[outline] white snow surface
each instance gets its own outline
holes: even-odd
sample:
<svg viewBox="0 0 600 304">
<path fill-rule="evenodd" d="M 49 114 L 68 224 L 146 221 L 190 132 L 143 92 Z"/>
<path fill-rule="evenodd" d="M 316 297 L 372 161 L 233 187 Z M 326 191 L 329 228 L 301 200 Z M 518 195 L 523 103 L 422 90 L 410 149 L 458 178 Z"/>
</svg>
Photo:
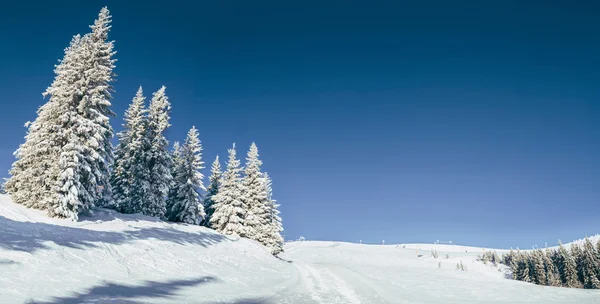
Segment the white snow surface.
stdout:
<svg viewBox="0 0 600 304">
<path fill-rule="evenodd" d="M 168 223 L 140 215 L 123 215 L 107 209 L 96 209 L 93 216 L 81 216 L 79 222 L 47 218 L 42 212 L 12 203 L 8 197 L 0 194 L 0 303 L 288 303 L 324 303 L 328 304 L 389 303 L 600 303 L 600 290 L 584 290 L 539 286 L 504 278 L 504 269 L 476 262 L 476 256 L 484 249 L 475 247 L 424 244 L 370 245 L 335 242 L 292 242 L 285 245 L 285 253 L 276 258 L 257 242 L 223 235 L 206 228 L 192 225 Z M 460 261 L 467 267 L 467 271 L 454 270 Z M 439 258 L 432 258 L 430 249 L 438 250 Z"/>
</svg>

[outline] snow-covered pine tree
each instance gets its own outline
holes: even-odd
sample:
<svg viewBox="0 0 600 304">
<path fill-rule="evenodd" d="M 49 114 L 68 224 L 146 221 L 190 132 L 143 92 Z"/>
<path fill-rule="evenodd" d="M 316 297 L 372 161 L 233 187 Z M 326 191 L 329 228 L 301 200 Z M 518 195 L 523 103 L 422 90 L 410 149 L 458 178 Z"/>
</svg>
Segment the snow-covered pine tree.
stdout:
<svg viewBox="0 0 600 304">
<path fill-rule="evenodd" d="M 268 223 L 266 227 L 266 233 L 267 237 L 265 239 L 266 241 L 265 246 L 270 249 L 271 253 L 275 256 L 283 251 L 284 240 L 281 232 L 283 231 L 282 220 L 280 216 L 280 211 L 278 210 L 279 204 L 276 204 L 276 200 L 272 199 L 272 183 L 271 179 L 267 173 L 264 173 L 263 178 L 263 186 L 265 190 L 267 199 L 266 204 L 269 210 L 268 219 Z"/>
<path fill-rule="evenodd" d="M 72 75 L 75 79 L 74 84 L 75 93 L 71 95 L 76 104 L 76 115 L 70 117 L 70 122 L 68 126 L 62 128 L 67 138 L 67 142 L 63 147 L 58 161 L 57 206 L 48 210 L 52 216 L 71 218 L 76 221 L 79 213 L 90 210 L 94 205 L 109 205 L 112 200 L 109 179 L 109 168 L 112 164 L 112 148 L 111 139 L 114 134 L 109 122 L 109 117 L 114 115 L 110 108 L 114 64 L 116 60 L 111 57 L 115 55 L 113 41 L 107 41 L 110 28 L 111 17 L 107 9 L 103 8 L 94 24 L 91 33 L 84 36 L 77 51 L 77 72 Z M 59 94 L 63 93 L 50 90 L 46 94 Z"/>
<path fill-rule="evenodd" d="M 584 287 L 590 289 L 600 289 L 600 269 L 598 269 L 597 256 L 595 249 L 591 241 L 586 237 L 583 247 L 582 254 L 582 269 L 584 280 Z"/>
<path fill-rule="evenodd" d="M 211 167 L 211 174 L 209 178 L 209 185 L 206 193 L 204 197 L 203 204 L 206 215 L 202 223 L 205 226 L 210 227 L 210 220 L 214 211 L 214 197 L 219 191 L 220 182 L 222 175 L 221 167 L 218 155 L 217 155 Z"/>
<path fill-rule="evenodd" d="M 533 251 L 531 257 L 531 261 L 533 273 L 533 280 L 535 284 L 542 285 L 546 285 L 547 279 L 547 275 L 545 270 L 544 257 L 544 253 L 540 249 L 536 249 L 538 250 Z"/>
<path fill-rule="evenodd" d="M 36 209 L 48 210 L 57 205 L 56 184 L 58 177 L 58 161 L 63 147 L 67 141 L 67 137 L 64 131 L 70 124 L 71 118 L 77 116 L 73 99 L 75 92 L 75 82 L 79 74 L 77 69 L 78 61 L 78 50 L 82 44 L 80 35 L 75 35 L 64 52 L 64 57 L 55 68 L 55 78 L 53 82 L 43 95 L 50 96 L 48 102 L 39 108 L 37 112 L 38 116 L 33 122 L 26 123 L 27 133 L 25 140 L 14 154 L 16 158 L 10 171 L 11 177 L 7 180 L 6 187 L 14 202 Z"/>
<path fill-rule="evenodd" d="M 245 237 L 246 233 L 244 224 L 244 220 L 246 213 L 246 207 L 242 197 L 245 190 L 240 177 L 240 162 L 236 157 L 235 143 L 232 148 L 228 150 L 229 154 L 229 158 L 226 169 L 222 177 L 218 194 L 213 197 L 215 210 L 210 220 L 212 228 L 226 235 L 236 235 Z"/>
<path fill-rule="evenodd" d="M 263 179 L 263 175 L 260 169 L 262 162 L 259 158 L 258 149 L 255 143 L 252 143 L 248 152 L 242 181 L 245 191 L 243 194 L 243 200 L 248 209 L 246 215 L 244 223 L 248 237 L 257 241 L 263 244 L 267 244 L 269 220 L 270 214 L 270 209 L 267 203 L 267 194 Z"/>
<path fill-rule="evenodd" d="M 513 276 L 518 280 L 526 282 L 532 282 L 532 280 L 530 274 L 531 274 L 530 267 L 530 261 L 529 263 L 530 258 L 529 254 L 526 252 L 521 252 L 519 251 L 516 255 L 515 262 L 516 260 L 516 271 L 513 272 Z"/>
<path fill-rule="evenodd" d="M 112 17 L 107 7 L 103 7 L 93 25 L 89 27 L 93 30 L 85 36 L 89 36 L 89 59 L 85 75 L 85 94 L 78 105 L 78 109 L 82 116 L 90 121 L 90 129 L 81 131 L 87 133 L 83 136 L 85 145 L 91 148 L 91 155 L 90 160 L 93 178 L 95 185 L 89 184 L 86 190 L 94 194 L 97 203 L 102 206 L 112 206 L 112 193 L 110 183 L 110 168 L 113 162 L 113 151 L 112 140 L 114 133 L 108 117 L 117 115 L 110 109 L 113 89 L 112 84 L 115 75 L 113 71 L 116 61 L 113 57 L 116 53 L 114 49 L 114 41 L 108 40 L 108 34 L 111 28 Z"/>
<path fill-rule="evenodd" d="M 169 210 L 171 210 L 176 201 L 175 201 L 177 194 L 176 179 L 177 181 L 177 172 L 182 170 L 180 168 L 182 165 L 182 161 L 181 154 L 182 148 L 179 142 L 175 141 L 173 145 L 173 150 L 171 153 L 171 176 L 172 177 L 169 188 L 169 192 L 167 196 L 166 207 L 167 212 L 165 217 L 169 218 Z"/>
<path fill-rule="evenodd" d="M 131 104 L 125 113 L 123 127 L 125 129 L 117 134 L 119 143 L 115 150 L 115 161 L 111 176 L 111 184 L 112 188 L 114 205 L 110 207 L 124 213 L 136 213 L 141 212 L 142 203 L 146 198 L 150 189 L 149 180 L 149 172 L 145 162 L 146 151 L 149 147 L 146 134 L 147 128 L 147 121 L 145 103 L 142 87 L 140 87 L 137 92 Z"/>
<path fill-rule="evenodd" d="M 188 133 L 184 145 L 181 147 L 176 164 L 171 193 L 170 194 L 174 196 L 169 198 L 169 204 L 170 208 L 167 211 L 169 221 L 181 222 L 198 225 L 200 221 L 205 215 L 204 209 L 201 203 L 201 197 L 197 190 L 201 189 L 206 191 L 202 181 L 204 177 L 200 171 L 203 167 L 202 154 L 202 148 L 197 129 L 194 126 Z"/>
<path fill-rule="evenodd" d="M 103 8 L 94 24 L 91 33 L 82 37 L 76 36 L 67 50 L 64 58 L 55 70 L 56 76 L 54 82 L 43 94 L 51 99 L 38 111 L 38 118 L 30 125 L 26 141 L 16 153 L 17 161 L 11 170 L 14 180 L 10 181 L 8 187 L 16 202 L 32 207 L 47 210 L 50 216 L 69 218 L 77 221 L 79 213 L 90 210 L 93 205 L 111 201 L 111 193 L 108 178 L 109 168 L 112 161 L 112 149 L 110 141 L 113 135 L 109 122 L 109 116 L 114 115 L 109 109 L 111 96 L 114 62 L 113 41 L 107 41 L 111 18 L 107 9 Z"/>
<path fill-rule="evenodd" d="M 146 166 L 150 172 L 149 183 L 150 189 L 148 197 L 143 203 L 141 210 L 143 214 L 165 219 L 166 207 L 166 200 L 169 188 L 172 178 L 171 171 L 172 161 L 171 156 L 168 150 L 168 142 L 163 134 L 170 125 L 169 123 L 171 106 L 165 93 L 166 87 L 162 86 L 158 91 L 154 93 L 149 107 L 148 116 L 148 125 L 147 138 L 149 146 L 146 157 Z"/>
<path fill-rule="evenodd" d="M 583 266 L 583 253 L 581 247 L 576 243 L 572 243 L 570 253 L 575 263 L 576 267 L 576 276 L 578 284 L 577 283 L 577 288 L 581 288 L 584 287 L 585 281 L 585 272 Z"/>
<path fill-rule="evenodd" d="M 551 250 L 546 247 L 543 257 L 546 276 L 546 285 L 553 286 L 557 287 L 561 285 L 560 275 L 554 261 L 557 254 L 555 250 Z"/>
<path fill-rule="evenodd" d="M 580 287 L 577 275 L 577 265 L 575 260 L 569 251 L 564 247 L 560 241 L 559 242 L 558 257 L 559 265 L 558 269 L 561 277 L 561 280 L 564 286 L 574 288 Z"/>
</svg>

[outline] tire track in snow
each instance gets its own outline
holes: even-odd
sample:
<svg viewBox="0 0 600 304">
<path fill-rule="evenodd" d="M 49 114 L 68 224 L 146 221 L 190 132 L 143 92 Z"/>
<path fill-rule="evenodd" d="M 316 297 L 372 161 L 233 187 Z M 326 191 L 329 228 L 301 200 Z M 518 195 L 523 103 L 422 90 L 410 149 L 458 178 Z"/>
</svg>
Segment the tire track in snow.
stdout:
<svg viewBox="0 0 600 304">
<path fill-rule="evenodd" d="M 319 269 L 305 264 L 296 264 L 298 270 L 301 277 L 301 281 L 311 299 L 318 303 L 326 303 L 331 304 L 335 303 L 344 304 L 360 304 L 361 302 L 358 296 L 351 287 L 348 286 L 345 281 L 328 269 L 324 267 Z"/>
</svg>

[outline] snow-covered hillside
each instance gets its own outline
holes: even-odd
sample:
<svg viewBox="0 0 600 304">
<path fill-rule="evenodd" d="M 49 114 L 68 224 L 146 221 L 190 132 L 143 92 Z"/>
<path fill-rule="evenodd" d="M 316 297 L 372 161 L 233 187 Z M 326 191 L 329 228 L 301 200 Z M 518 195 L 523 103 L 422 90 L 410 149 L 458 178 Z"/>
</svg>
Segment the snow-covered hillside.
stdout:
<svg viewBox="0 0 600 304">
<path fill-rule="evenodd" d="M 77 222 L 47 218 L 43 213 L 12 203 L 8 197 L 0 195 L 0 303 L 328 303 L 584 303 L 600 303 L 600 291 L 546 287 L 505 279 L 503 273 L 494 267 L 475 262 L 476 257 L 483 249 L 469 246 L 466 251 L 457 246 L 416 244 L 394 245 L 367 245 L 333 242 L 295 242 L 287 244 L 281 259 L 271 256 L 267 250 L 254 241 L 224 236 L 202 227 L 162 222 L 150 217 L 119 214 L 109 210 L 97 209 L 93 217 L 83 217 Z M 468 271 L 456 271 L 456 264 L 462 262 Z M 431 257 L 431 248 L 438 250 L 439 259 Z"/>
</svg>

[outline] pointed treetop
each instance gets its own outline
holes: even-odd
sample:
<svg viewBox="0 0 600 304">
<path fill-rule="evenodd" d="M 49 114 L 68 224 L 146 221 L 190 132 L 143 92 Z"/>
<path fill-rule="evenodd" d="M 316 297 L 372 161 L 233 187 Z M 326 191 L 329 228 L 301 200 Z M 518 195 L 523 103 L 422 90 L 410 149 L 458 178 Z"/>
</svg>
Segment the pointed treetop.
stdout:
<svg viewBox="0 0 600 304">
<path fill-rule="evenodd" d="M 239 161 L 236 160 L 236 145 L 234 142 L 231 149 L 228 149 L 229 157 L 228 168 L 233 165 L 235 166 L 232 167 L 237 167 L 237 164 L 235 165 L 234 164 Z"/>
<path fill-rule="evenodd" d="M 90 27 L 92 30 L 91 36 L 92 36 L 94 41 L 104 41 L 108 39 L 108 33 L 112 26 L 109 24 L 112 22 L 110 13 L 107 7 L 103 7 L 100 11 L 98 17 Z"/>
<path fill-rule="evenodd" d="M 219 162 L 219 157 L 218 154 L 212 164 L 211 169 L 211 173 L 218 175 L 222 173 L 221 169 L 220 160 Z"/>
<path fill-rule="evenodd" d="M 252 167 L 256 167 L 257 171 L 262 164 L 262 161 L 258 159 L 259 155 L 257 146 L 253 141 L 248 152 L 246 160 L 248 161 L 248 166 Z"/>
<path fill-rule="evenodd" d="M 179 153 L 180 151 L 180 145 L 179 141 L 175 141 L 173 145 L 173 149 L 174 153 Z"/>
<path fill-rule="evenodd" d="M 192 149 L 192 152 L 195 153 L 201 152 L 202 148 L 200 144 L 199 135 L 199 133 L 195 127 L 196 126 L 192 126 L 192 127 L 188 132 L 185 142 L 185 145 Z"/>
<path fill-rule="evenodd" d="M 169 119 L 170 119 L 169 114 L 171 107 L 169 100 L 165 93 L 166 87 L 162 86 L 158 91 L 154 92 L 150 105 L 149 110 L 149 116 L 151 121 L 154 125 L 153 127 L 155 128 L 154 132 L 161 133 L 165 130 L 170 126 Z"/>
</svg>

